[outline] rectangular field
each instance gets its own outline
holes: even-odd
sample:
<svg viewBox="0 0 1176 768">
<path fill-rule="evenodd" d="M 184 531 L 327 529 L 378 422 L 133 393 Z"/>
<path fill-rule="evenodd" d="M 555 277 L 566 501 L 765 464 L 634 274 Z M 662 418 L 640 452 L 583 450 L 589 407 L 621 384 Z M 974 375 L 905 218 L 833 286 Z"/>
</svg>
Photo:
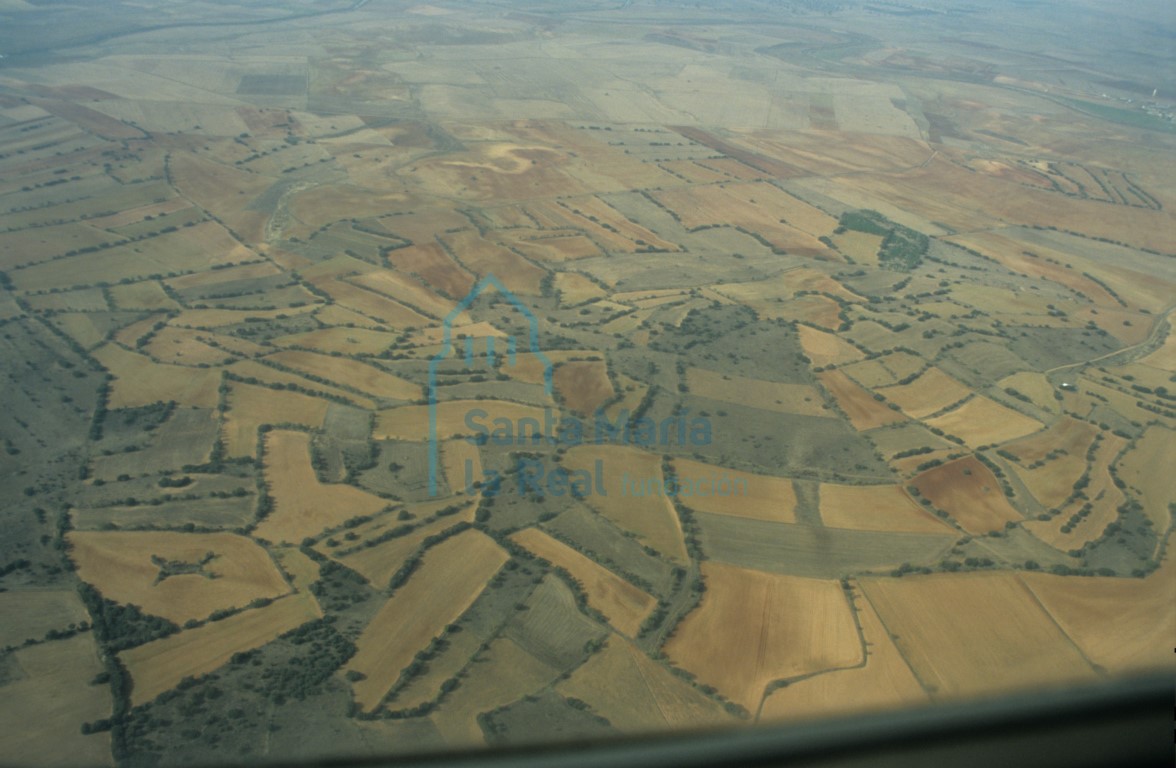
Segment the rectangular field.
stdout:
<svg viewBox="0 0 1176 768">
<path fill-rule="evenodd" d="M 732 470 L 688 459 L 676 458 L 671 463 L 682 490 L 676 499 L 679 504 L 695 511 L 786 523 L 796 522 L 796 493 L 791 479 Z M 725 486 L 730 492 L 722 492 Z"/>
<path fill-rule="evenodd" d="M 454 400 L 437 403 L 436 429 L 438 439 L 477 436 L 478 428 L 469 426 L 471 422 L 493 432 L 496 419 L 506 419 L 513 425 L 520 425 L 520 420 L 533 419 L 542 428 L 546 414 L 542 408 L 504 401 L 486 400 Z M 411 441 L 422 441 L 430 438 L 430 407 L 426 405 L 409 405 L 378 411 L 372 438 L 379 440 L 393 439 Z"/>
<path fill-rule="evenodd" d="M 125 279 L 134 280 L 177 272 L 203 271 L 217 265 L 238 263 L 256 258 L 254 253 L 238 243 L 216 222 L 205 222 L 173 233 L 165 234 L 129 245 L 116 246 L 99 251 L 38 264 L 13 273 L 13 283 L 21 290 L 44 290 L 109 282 L 113 283 Z"/>
<path fill-rule="evenodd" d="M 145 504 L 74 508 L 71 512 L 71 519 L 76 531 L 96 531 L 107 530 L 114 526 L 125 529 L 143 529 L 158 528 L 179 529 L 189 525 L 207 529 L 237 529 L 247 527 L 255 520 L 257 505 L 256 493 L 248 492 L 245 496 L 225 498 L 202 497 L 164 502 L 160 504 Z"/>
<path fill-rule="evenodd" d="M 442 297 L 421 282 L 402 273 L 381 269 L 353 277 L 348 280 L 353 284 L 382 295 L 387 296 L 419 313 L 438 319 L 445 318 L 455 307 L 455 302 Z"/>
<path fill-rule="evenodd" d="M 783 252 L 817 258 L 835 258 L 834 252 L 818 240 L 819 236 L 830 235 L 838 224 L 835 220 L 768 183 L 753 182 L 749 184 L 729 184 L 698 186 L 684 186 L 654 193 L 655 198 L 687 229 L 717 226 L 732 226 L 753 232 Z"/>
<path fill-rule="evenodd" d="M 386 372 L 376 367 L 353 359 L 330 356 L 297 350 L 290 350 L 272 354 L 268 359 L 279 364 L 358 390 L 377 398 L 410 401 L 419 399 L 423 394 L 420 386 Z"/>
<path fill-rule="evenodd" d="M 949 525 L 933 516 L 913 501 L 903 488 L 897 485 L 865 485 L 859 486 L 828 484 L 820 484 L 820 519 L 825 526 L 844 529 L 939 534 L 948 534 L 956 532 Z"/>
<path fill-rule="evenodd" d="M 836 578 L 867 570 L 897 567 L 904 562 L 915 564 L 937 562 L 950 546 L 954 537 L 950 535 L 861 531 L 778 523 L 699 513 L 694 516 L 700 526 L 703 552 L 714 560 L 746 568 L 813 578 Z"/>
<path fill-rule="evenodd" d="M 607 365 L 602 361 L 565 361 L 553 370 L 553 385 L 559 393 L 565 406 L 583 416 L 590 416 L 601 405 L 616 395 L 608 373 Z"/>
</svg>

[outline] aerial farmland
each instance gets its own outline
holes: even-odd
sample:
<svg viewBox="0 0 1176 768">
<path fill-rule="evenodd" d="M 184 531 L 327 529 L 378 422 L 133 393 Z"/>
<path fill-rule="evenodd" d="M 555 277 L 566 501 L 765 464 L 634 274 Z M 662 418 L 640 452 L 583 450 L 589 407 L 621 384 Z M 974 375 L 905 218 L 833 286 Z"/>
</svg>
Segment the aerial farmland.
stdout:
<svg viewBox="0 0 1176 768">
<path fill-rule="evenodd" d="M 176 765 L 369 757 L 683 729 L 772 725 L 1173 671 L 1176 593 L 1171 549 L 1176 445 L 1176 82 L 1145 64 L 1166 52 L 1142 33 L 1166 7 L 1150 0 L 1119 12 L 1077 0 L 1070 34 L 1041 31 L 1051 17 L 1034 3 L 1008 10 L 1009 23 L 963 3 L 765 2 L 665 3 L 291 0 L 250 4 L 0 2 L 0 359 L 6 402 L 0 413 L 0 710 L 0 762 L 26 765 Z"/>
</svg>

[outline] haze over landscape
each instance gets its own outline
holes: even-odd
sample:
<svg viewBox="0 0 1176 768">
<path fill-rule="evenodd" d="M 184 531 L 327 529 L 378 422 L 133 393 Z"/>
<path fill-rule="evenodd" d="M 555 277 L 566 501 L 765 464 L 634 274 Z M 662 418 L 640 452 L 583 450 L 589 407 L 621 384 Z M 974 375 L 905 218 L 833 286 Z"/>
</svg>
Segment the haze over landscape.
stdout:
<svg viewBox="0 0 1176 768">
<path fill-rule="evenodd" d="M 0 0 L 0 520 L 0 763 L 18 765 L 181 765 L 370 756 L 710 727 L 740 727 L 943 702 L 1173 668 L 1176 584 L 1169 545 L 1175 501 L 1176 347 L 1171 316 L 1176 289 L 1176 14 L 1168 2 L 938 0 L 697 2 L 294 0 L 242 3 Z"/>
</svg>

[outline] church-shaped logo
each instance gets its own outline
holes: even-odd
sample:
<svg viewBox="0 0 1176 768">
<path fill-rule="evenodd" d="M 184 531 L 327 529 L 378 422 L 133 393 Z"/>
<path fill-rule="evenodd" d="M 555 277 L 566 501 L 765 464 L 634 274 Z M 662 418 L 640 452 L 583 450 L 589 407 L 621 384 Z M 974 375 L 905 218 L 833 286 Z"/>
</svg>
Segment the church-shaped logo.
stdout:
<svg viewBox="0 0 1176 768">
<path fill-rule="evenodd" d="M 476 357 L 482 356 L 480 349 L 484 348 L 484 357 L 488 366 L 493 370 L 499 355 L 503 356 L 504 365 L 516 366 L 518 353 L 522 352 L 534 355 L 542 363 L 545 392 L 550 399 L 553 392 L 553 364 L 539 347 L 538 320 L 531 310 L 524 304 L 492 274 L 487 273 L 443 320 L 441 349 L 429 360 L 428 377 L 429 438 L 429 496 L 437 497 L 440 472 L 439 451 L 437 377 L 439 366 L 448 359 L 457 357 L 459 352 L 453 338 L 453 324 L 477 299 L 492 287 L 526 319 L 527 337 L 524 341 L 511 334 L 504 339 L 491 335 L 479 338 L 466 336 L 460 353 L 467 368 L 472 368 Z"/>
</svg>

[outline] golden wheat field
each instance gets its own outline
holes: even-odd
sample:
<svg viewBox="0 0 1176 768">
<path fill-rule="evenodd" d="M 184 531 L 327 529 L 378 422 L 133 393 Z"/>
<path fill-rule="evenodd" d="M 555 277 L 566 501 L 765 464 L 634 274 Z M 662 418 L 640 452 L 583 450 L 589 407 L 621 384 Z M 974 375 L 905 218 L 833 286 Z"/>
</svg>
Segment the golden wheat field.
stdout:
<svg viewBox="0 0 1176 768">
<path fill-rule="evenodd" d="M 935 698 L 964 696 L 1037 685 L 1095 679 L 1096 671 L 1041 606 L 1033 594 L 1015 574 L 973 574 L 906 577 L 902 579 L 862 579 L 863 594 L 878 613 L 920 683 Z"/>
<path fill-rule="evenodd" d="M 119 656 L 135 684 L 131 700 L 136 705 L 151 701 L 160 694 L 173 688 L 186 677 L 197 677 L 212 672 L 229 661 L 233 654 L 259 648 L 281 635 L 321 616 L 322 612 L 314 598 L 306 593 L 286 595 L 266 606 L 252 609 L 130 649 Z"/>
<path fill-rule="evenodd" d="M 791 479 L 731 470 L 697 461 L 678 458 L 672 464 L 675 475 L 681 482 L 682 492 L 677 498 L 677 503 L 696 511 L 788 523 L 795 522 L 796 495 Z M 729 484 L 730 493 L 722 494 L 723 483 Z M 692 493 L 696 486 L 700 492 Z"/>
<path fill-rule="evenodd" d="M 553 384 L 566 406 L 576 413 L 587 416 L 592 414 L 615 395 L 614 387 L 609 378 L 606 365 L 600 361 L 568 361 L 557 366 L 553 372 Z"/>
<path fill-rule="evenodd" d="M 769 683 L 816 672 L 850 667 L 860 662 L 862 650 L 848 603 L 838 583 L 754 571 L 718 563 L 703 563 L 702 571 L 707 590 L 698 608 L 684 620 L 664 649 L 671 659 L 749 711 L 756 712 Z"/>
<path fill-rule="evenodd" d="M 4 685 L 5 696 L 0 697 L 0 712 L 5 724 L 5 759 L 28 764 L 43 762 L 46 755 L 59 754 L 67 756 L 69 763 L 110 764 L 110 734 L 81 735 L 82 724 L 111 716 L 111 698 L 107 688 L 90 684 L 104 669 L 93 634 L 85 633 L 74 637 L 33 646 L 15 651 L 12 657 L 24 677 Z"/>
<path fill-rule="evenodd" d="M 377 706 L 419 649 L 439 634 L 467 608 L 508 558 L 506 552 L 491 539 L 476 531 L 470 530 L 449 538 L 428 552 L 419 568 L 405 585 L 397 590 L 374 617 L 358 640 L 358 650 L 346 667 L 367 676 L 352 685 L 355 701 L 367 711 Z M 412 622 L 403 621 L 406 614 L 414 617 Z"/>
<path fill-rule="evenodd" d="M 1176 624 L 1169 610 L 1176 595 L 1173 560 L 1169 555 L 1158 570 L 1143 579 L 1092 578 L 1079 582 L 1048 574 L 1024 574 L 1022 579 L 1044 608 L 1091 662 L 1114 673 L 1166 667 L 1171 662 L 1165 646 L 1176 631 Z M 1116 628 L 1114 633 L 1105 632 L 1108 625 Z"/>
<path fill-rule="evenodd" d="M 190 619 L 203 619 L 216 610 L 244 607 L 254 600 L 275 598 L 288 592 L 289 588 L 268 553 L 251 539 L 229 533 L 193 534 L 165 531 L 80 531 L 71 533 L 72 556 L 82 577 L 95 586 L 108 600 L 140 606 L 146 612 L 180 624 Z"/>
<path fill-rule="evenodd" d="M 929 513 L 915 502 L 902 487 L 894 485 L 880 486 L 841 485 L 825 483 L 819 487 L 819 509 L 822 523 L 828 527 L 855 530 L 865 530 L 922 533 L 945 533 L 951 530 L 949 525 Z"/>
<path fill-rule="evenodd" d="M 365 0 L 188 3 L 0 1 L 0 524 L 0 764 L 132 766 L 428 761 L 429 751 L 587 743 L 622 736 L 772 724 L 814 741 L 836 730 L 824 718 L 954 707 L 959 702 L 1172 675 L 1176 625 L 1172 540 L 1176 443 L 1176 116 L 1171 81 L 1171 0 L 1003 4 L 795 2 L 376 3 Z"/>
<path fill-rule="evenodd" d="M 914 674 L 871 604 L 864 600 L 859 592 L 856 600 L 857 616 L 866 650 L 863 666 L 828 671 L 790 683 L 769 693 L 765 698 L 760 714 L 760 720 L 794 720 L 920 704 L 928 701 L 928 695 Z"/>
<path fill-rule="evenodd" d="M 222 434 L 230 457 L 257 457 L 259 428 L 264 425 L 287 424 L 298 424 L 308 427 L 319 427 L 327 413 L 328 401 L 296 392 L 274 390 L 233 381 L 227 400 L 228 409 L 223 422 Z"/>
<path fill-rule="evenodd" d="M 822 384 L 829 392 L 855 428 L 859 430 L 867 430 L 905 420 L 903 415 L 877 400 L 870 392 L 856 384 L 841 369 L 821 372 L 819 378 Z"/>
<path fill-rule="evenodd" d="M 274 542 L 297 543 L 328 528 L 340 525 L 351 518 L 370 515 L 388 506 L 385 500 L 349 485 L 320 483 L 311 464 L 309 435 L 304 432 L 273 430 L 264 437 L 266 478 L 273 501 L 273 510 L 257 525 L 254 534 L 257 538 Z"/>
<path fill-rule="evenodd" d="M 944 373 L 940 369 L 932 367 L 920 374 L 910 384 L 897 384 L 877 389 L 888 400 L 895 403 L 911 418 L 922 419 L 938 412 L 944 411 L 971 396 L 971 391 L 965 386 Z"/>
<path fill-rule="evenodd" d="M 473 521 L 475 509 L 472 505 L 467 505 L 452 516 L 443 516 L 420 526 L 402 536 L 397 536 L 369 547 L 365 546 L 346 554 L 329 553 L 366 578 L 373 586 L 384 586 L 410 556 L 417 551 L 426 538 L 439 534 L 456 525 Z M 439 509 L 450 506 L 450 501 L 409 506 L 417 518 L 427 517 Z M 374 538 L 396 526 L 390 520 L 377 518 L 380 522 L 372 526 L 369 537 Z"/>
</svg>

